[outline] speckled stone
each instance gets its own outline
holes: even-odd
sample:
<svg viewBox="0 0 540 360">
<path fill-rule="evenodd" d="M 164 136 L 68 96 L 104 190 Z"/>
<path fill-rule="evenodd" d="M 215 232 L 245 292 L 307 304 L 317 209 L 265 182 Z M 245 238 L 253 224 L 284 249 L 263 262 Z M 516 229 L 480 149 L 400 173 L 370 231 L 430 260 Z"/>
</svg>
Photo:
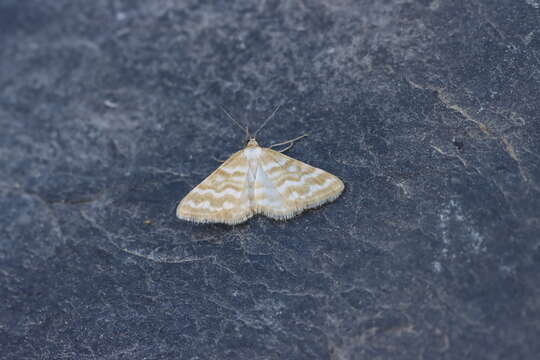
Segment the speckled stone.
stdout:
<svg viewBox="0 0 540 360">
<path fill-rule="evenodd" d="M 294 1 L 0 0 L 0 359 L 201 359 L 334 359 L 538 359 L 540 347 L 540 1 L 534 0 L 384 0 Z M 222 106 L 255 129 L 281 101 L 285 104 L 257 138 L 262 146 L 311 133 L 290 150 L 291 156 L 342 177 L 347 188 L 339 200 L 284 223 L 257 216 L 241 226 L 197 225 L 175 219 L 174 210 L 178 201 L 217 166 L 217 162 L 242 147 L 243 133 L 222 114 Z"/>
</svg>

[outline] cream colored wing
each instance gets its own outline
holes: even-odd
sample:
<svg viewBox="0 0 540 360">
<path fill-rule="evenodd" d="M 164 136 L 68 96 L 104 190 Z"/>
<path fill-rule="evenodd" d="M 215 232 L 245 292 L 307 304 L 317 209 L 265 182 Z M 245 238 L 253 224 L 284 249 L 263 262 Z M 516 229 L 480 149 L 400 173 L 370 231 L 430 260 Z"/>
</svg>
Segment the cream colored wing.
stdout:
<svg viewBox="0 0 540 360">
<path fill-rule="evenodd" d="M 176 213 L 178 218 L 199 223 L 216 223 L 237 224 L 245 221 L 253 215 L 250 202 L 248 180 L 247 182 L 248 166 L 247 159 L 242 155 L 243 151 L 239 151 L 233 155 L 224 163 L 183 198 L 177 208 Z"/>
<path fill-rule="evenodd" d="M 254 212 L 261 213 L 276 219 L 288 219 L 298 214 L 304 210 L 318 206 L 335 199 L 341 194 L 344 188 L 343 182 L 335 176 L 325 171 L 311 166 L 268 148 L 264 148 L 261 155 L 254 186 L 254 200 L 253 204 Z"/>
</svg>

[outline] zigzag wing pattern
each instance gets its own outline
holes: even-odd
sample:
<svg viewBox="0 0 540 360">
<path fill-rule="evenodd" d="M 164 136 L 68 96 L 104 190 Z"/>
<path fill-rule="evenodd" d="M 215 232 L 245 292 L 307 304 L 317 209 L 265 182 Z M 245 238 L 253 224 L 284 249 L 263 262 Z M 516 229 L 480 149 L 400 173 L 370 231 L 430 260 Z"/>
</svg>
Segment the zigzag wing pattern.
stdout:
<svg viewBox="0 0 540 360">
<path fill-rule="evenodd" d="M 242 150 L 234 154 L 224 163 L 189 193 L 180 203 L 177 208 L 177 217 L 183 219 L 199 223 L 216 223 L 237 224 L 245 221 L 253 215 L 249 193 L 250 189 L 247 178 L 248 170 L 248 163 L 245 157 Z"/>
<path fill-rule="evenodd" d="M 335 199 L 341 194 L 344 188 L 343 182 L 335 176 L 323 170 L 311 166 L 268 148 L 263 147 L 254 187 L 254 212 L 261 213 L 276 219 L 289 219 L 306 209 L 313 208 Z"/>
</svg>

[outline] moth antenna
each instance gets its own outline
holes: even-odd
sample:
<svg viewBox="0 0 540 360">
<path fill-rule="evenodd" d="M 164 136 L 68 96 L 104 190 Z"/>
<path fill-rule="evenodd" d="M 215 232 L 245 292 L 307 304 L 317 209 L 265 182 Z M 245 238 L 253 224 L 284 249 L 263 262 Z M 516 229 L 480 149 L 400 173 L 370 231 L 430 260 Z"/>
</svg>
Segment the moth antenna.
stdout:
<svg viewBox="0 0 540 360">
<path fill-rule="evenodd" d="M 245 127 L 241 125 L 238 121 L 234 119 L 228 111 L 223 107 L 221 107 L 222 111 L 227 115 L 229 119 L 233 121 L 236 125 L 244 131 L 245 131 L 246 135 L 246 139 L 252 138 L 251 137 L 248 126 L 246 125 Z"/>
<path fill-rule="evenodd" d="M 277 112 L 281 106 L 283 104 L 279 104 L 272 113 L 263 123 L 256 131 L 253 135 L 253 137 L 256 137 L 257 135 L 269 121 L 271 119 L 272 119 Z"/>
</svg>

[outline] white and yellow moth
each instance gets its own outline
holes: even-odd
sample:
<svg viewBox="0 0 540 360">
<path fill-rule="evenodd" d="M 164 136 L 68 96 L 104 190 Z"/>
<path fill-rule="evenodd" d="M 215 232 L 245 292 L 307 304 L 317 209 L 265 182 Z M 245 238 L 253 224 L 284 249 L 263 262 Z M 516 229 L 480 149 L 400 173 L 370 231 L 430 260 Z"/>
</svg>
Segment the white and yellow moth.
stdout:
<svg viewBox="0 0 540 360">
<path fill-rule="evenodd" d="M 250 137 L 244 149 L 235 153 L 182 199 L 175 212 L 178 218 L 199 223 L 214 223 L 239 224 L 260 213 L 274 219 L 283 220 L 291 218 L 307 209 L 313 208 L 336 199 L 343 192 L 344 184 L 339 178 L 329 173 L 282 154 L 286 149 L 279 151 L 260 147 L 254 137 Z M 297 138 L 278 145 L 294 142 Z"/>
</svg>

